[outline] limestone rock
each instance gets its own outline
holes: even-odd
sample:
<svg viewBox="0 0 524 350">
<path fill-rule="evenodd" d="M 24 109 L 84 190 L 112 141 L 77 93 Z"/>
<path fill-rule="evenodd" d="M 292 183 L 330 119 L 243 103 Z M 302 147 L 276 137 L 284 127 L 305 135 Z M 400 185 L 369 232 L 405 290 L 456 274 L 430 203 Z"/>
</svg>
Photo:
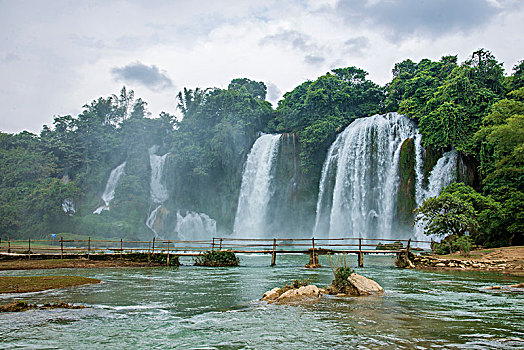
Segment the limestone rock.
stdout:
<svg viewBox="0 0 524 350">
<path fill-rule="evenodd" d="M 322 296 L 321 290 L 317 286 L 313 285 L 307 285 L 309 286 L 304 286 L 297 289 L 292 289 L 287 291 L 281 295 L 276 299 L 276 302 L 290 302 L 299 301 L 307 299 L 316 299 Z"/>
<path fill-rule="evenodd" d="M 376 282 L 363 276 L 353 273 L 348 278 L 348 282 L 354 287 L 358 294 L 356 295 L 363 295 L 380 294 L 384 293 L 383 288 Z"/>
<path fill-rule="evenodd" d="M 262 301 L 267 301 L 271 303 L 281 303 L 302 301 L 309 300 L 314 300 L 320 298 L 325 291 L 321 289 L 314 285 L 309 285 L 296 288 L 290 289 L 284 292 L 283 288 L 275 288 L 263 294 Z"/>
<path fill-rule="evenodd" d="M 329 293 L 337 295 L 340 294 L 354 296 L 377 295 L 385 293 L 383 289 L 377 282 L 355 273 L 353 273 L 348 277 L 346 285 L 342 286 L 335 285 L 334 280 L 329 289 Z"/>
<path fill-rule="evenodd" d="M 485 289 L 489 290 L 502 289 L 502 287 L 500 286 L 487 286 L 489 287 L 485 287 Z"/>
<path fill-rule="evenodd" d="M 274 300 L 278 298 L 280 295 L 279 291 L 281 291 L 281 288 L 276 287 L 271 290 L 267 292 L 263 295 L 261 300 L 266 301 Z"/>
</svg>

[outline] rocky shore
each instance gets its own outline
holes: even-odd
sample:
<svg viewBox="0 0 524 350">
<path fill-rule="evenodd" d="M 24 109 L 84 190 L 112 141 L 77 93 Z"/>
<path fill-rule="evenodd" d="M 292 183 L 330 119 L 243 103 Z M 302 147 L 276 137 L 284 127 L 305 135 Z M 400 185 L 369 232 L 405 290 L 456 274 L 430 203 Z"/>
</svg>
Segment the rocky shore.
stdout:
<svg viewBox="0 0 524 350">
<path fill-rule="evenodd" d="M 454 256 L 416 255 L 409 257 L 414 268 L 429 269 L 452 270 L 467 270 L 488 271 L 524 276 L 524 265 L 523 258 L 520 254 L 511 256 L 506 254 L 482 254 L 476 256 L 472 254 L 471 257 Z"/>
<path fill-rule="evenodd" d="M 313 301 L 318 299 L 327 294 L 339 296 L 357 296 L 380 295 L 384 294 L 384 289 L 376 282 L 353 272 L 342 284 L 337 284 L 334 280 L 330 286 L 322 289 L 314 285 L 302 285 L 299 281 L 295 281 L 292 285 L 287 285 L 281 288 L 276 287 L 264 294 L 260 300 L 272 303 L 289 303 L 309 301 Z"/>
</svg>

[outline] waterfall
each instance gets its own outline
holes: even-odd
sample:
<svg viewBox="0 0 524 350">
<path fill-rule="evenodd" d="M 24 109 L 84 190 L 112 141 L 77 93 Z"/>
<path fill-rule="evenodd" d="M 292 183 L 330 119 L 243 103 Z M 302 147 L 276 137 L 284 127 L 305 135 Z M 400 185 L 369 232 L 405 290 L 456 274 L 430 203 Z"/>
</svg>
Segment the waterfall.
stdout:
<svg viewBox="0 0 524 350">
<path fill-rule="evenodd" d="M 272 188 L 273 168 L 278 151 L 279 142 L 281 135 L 268 134 L 264 134 L 256 140 L 247 158 L 243 175 L 237 210 L 234 225 L 234 235 L 244 237 L 262 236 L 265 232 L 265 218 L 269 201 L 274 191 Z"/>
<path fill-rule="evenodd" d="M 126 162 L 124 162 L 112 170 L 109 177 L 104 191 L 101 197 L 105 204 L 105 205 L 101 206 L 94 211 L 93 214 L 100 214 L 104 210 L 109 210 L 109 204 L 113 199 L 115 194 L 115 190 L 121 177 L 124 173 Z"/>
<path fill-rule="evenodd" d="M 67 215 L 71 216 L 76 213 L 76 208 L 74 202 L 70 199 L 64 199 L 61 206 L 64 213 L 69 214 Z"/>
<path fill-rule="evenodd" d="M 213 237 L 216 233 L 216 221 L 210 218 L 207 214 L 188 211 L 185 216 L 181 215 L 179 210 L 177 213 L 177 221 L 175 229 L 175 233 L 177 233 L 179 239 L 184 240 L 207 240 Z"/>
<path fill-rule="evenodd" d="M 424 199 L 432 197 L 438 196 L 441 190 L 456 180 L 456 169 L 458 156 L 456 150 L 451 150 L 451 151 L 444 153 L 440 159 L 437 162 L 430 174 L 428 182 L 428 187 L 425 193 Z"/>
<path fill-rule="evenodd" d="M 392 237 L 398 179 L 399 158 L 402 142 L 408 138 L 415 138 L 417 133 L 415 125 L 407 118 L 396 113 L 389 113 L 355 120 L 340 134 L 330 148 L 322 170 L 317 207 L 314 234 L 318 236 L 328 236 L 332 238 L 346 236 L 373 238 L 377 237 L 386 238 Z"/>
<path fill-rule="evenodd" d="M 169 153 L 164 154 L 163 156 L 159 156 L 155 154 L 159 146 L 152 146 L 149 150 L 150 165 L 151 169 L 150 190 L 151 198 L 154 203 L 162 203 L 166 201 L 169 197 L 168 191 L 165 186 L 162 182 L 162 177 L 164 164 L 167 157 Z"/>
<path fill-rule="evenodd" d="M 146 226 L 154 233 L 156 238 L 159 238 L 159 234 L 156 229 L 155 226 L 156 219 L 159 211 L 162 207 L 163 206 L 159 205 L 151 212 L 146 221 Z"/>
<path fill-rule="evenodd" d="M 454 150 L 444 153 L 434 166 L 429 175 L 427 188 L 424 188 L 422 184 L 417 185 L 417 206 L 421 205 L 423 201 L 431 197 L 435 197 L 439 195 L 441 190 L 450 184 L 456 181 L 456 171 L 458 156 L 457 152 Z M 424 228 L 421 223 L 417 223 L 414 229 L 414 233 L 417 240 L 427 240 L 431 238 L 438 238 L 436 237 L 429 237 L 424 234 Z M 417 183 L 418 181 L 418 173 L 417 175 Z M 429 248 L 429 246 L 425 246 L 425 248 Z"/>
</svg>

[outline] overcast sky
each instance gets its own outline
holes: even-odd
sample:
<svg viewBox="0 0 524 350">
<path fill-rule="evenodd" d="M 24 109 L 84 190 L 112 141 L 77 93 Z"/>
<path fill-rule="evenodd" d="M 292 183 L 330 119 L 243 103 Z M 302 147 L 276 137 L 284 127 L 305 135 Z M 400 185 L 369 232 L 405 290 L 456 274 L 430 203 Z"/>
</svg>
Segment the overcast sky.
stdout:
<svg viewBox="0 0 524 350">
<path fill-rule="evenodd" d="M 44 124 L 52 124 L 54 116 L 80 113 L 83 105 L 97 98 L 117 94 L 123 85 L 148 102 L 148 109 L 154 117 L 162 111 L 175 113 L 175 94 L 184 87 L 226 87 L 231 79 L 241 77 L 265 82 L 268 87 L 268 99 L 275 103 L 285 93 L 308 79 L 313 80 L 335 67 L 356 66 L 366 70 L 373 81 L 383 85 L 391 79 L 391 69 L 395 63 L 407 58 L 417 61 L 423 58 L 438 60 L 442 55 L 457 54 L 462 62 L 475 50 L 482 47 L 492 51 L 510 74 L 514 65 L 524 58 L 524 0 L 386 0 L 206 1 L 137 0 L 129 1 L 46 1 L 0 0 L 0 132 L 15 132 L 26 130 L 38 133 Z"/>
</svg>

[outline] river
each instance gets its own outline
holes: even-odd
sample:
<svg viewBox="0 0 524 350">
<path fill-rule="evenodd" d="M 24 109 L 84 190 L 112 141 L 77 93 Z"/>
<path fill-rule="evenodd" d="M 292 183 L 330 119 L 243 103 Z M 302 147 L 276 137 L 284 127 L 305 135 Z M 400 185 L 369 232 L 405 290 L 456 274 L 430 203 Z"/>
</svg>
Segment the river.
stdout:
<svg viewBox="0 0 524 350">
<path fill-rule="evenodd" d="M 456 271 L 435 272 L 396 269 L 391 256 L 365 256 L 365 267 L 356 271 L 377 281 L 387 292 L 384 296 L 352 298 L 330 297 L 299 305 L 276 305 L 257 301 L 266 290 L 306 277 L 313 283 L 323 287 L 331 282 L 332 276 L 326 257 L 321 257 L 323 268 L 311 270 L 302 267 L 308 261 L 305 255 L 277 256 L 277 266 L 269 268 L 270 256 L 241 256 L 241 266 L 233 268 L 207 268 L 190 266 L 191 258 L 181 258 L 181 268 L 136 268 L 68 269 L 21 271 L 1 271 L 0 276 L 57 275 L 77 275 L 101 279 L 104 283 L 35 293 L 0 295 L 1 304 L 18 298 L 33 303 L 60 301 L 88 306 L 84 309 L 35 310 L 19 313 L 0 313 L 0 348 L 86 349 L 97 348 L 258 349 L 371 349 L 412 348 L 479 349 L 501 348 L 512 349 L 524 347 L 524 295 L 522 291 L 486 290 L 486 286 L 516 284 L 524 279 L 484 272 Z M 355 257 L 350 257 L 351 264 L 356 265 Z"/>
</svg>

